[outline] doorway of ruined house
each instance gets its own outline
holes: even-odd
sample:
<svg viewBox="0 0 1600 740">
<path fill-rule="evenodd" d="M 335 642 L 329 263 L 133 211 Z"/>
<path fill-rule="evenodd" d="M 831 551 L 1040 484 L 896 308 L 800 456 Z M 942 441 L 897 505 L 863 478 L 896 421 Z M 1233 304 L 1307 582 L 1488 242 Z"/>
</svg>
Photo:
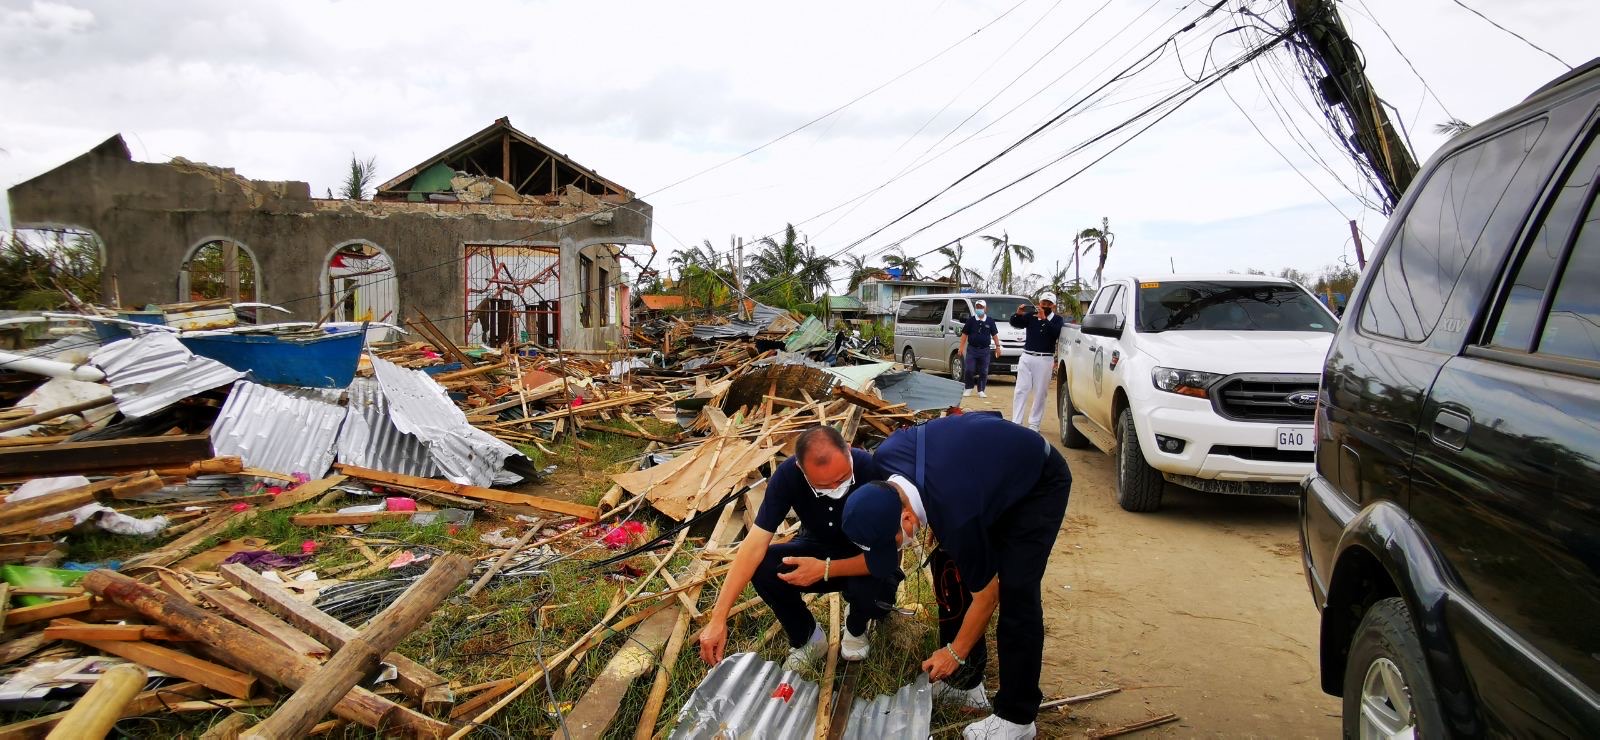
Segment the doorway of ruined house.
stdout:
<svg viewBox="0 0 1600 740">
<path fill-rule="evenodd" d="M 399 323 L 399 290 L 392 259 L 380 246 L 364 240 L 352 240 L 335 246 L 324 265 L 321 314 L 336 322 L 374 322 Z M 377 327 L 367 330 L 368 342 L 379 342 L 392 340 L 393 330 Z"/>
<path fill-rule="evenodd" d="M 554 348 L 560 343 L 560 313 L 559 246 L 467 244 L 466 251 L 464 298 L 467 342 L 494 347 L 517 342 L 531 342 L 543 347 Z"/>
<path fill-rule="evenodd" d="M 230 303 L 260 301 L 260 278 L 255 255 L 246 245 L 227 238 L 214 238 L 202 242 L 191 249 L 180 267 L 177 301 L 181 303 L 217 301 L 226 301 Z"/>
</svg>

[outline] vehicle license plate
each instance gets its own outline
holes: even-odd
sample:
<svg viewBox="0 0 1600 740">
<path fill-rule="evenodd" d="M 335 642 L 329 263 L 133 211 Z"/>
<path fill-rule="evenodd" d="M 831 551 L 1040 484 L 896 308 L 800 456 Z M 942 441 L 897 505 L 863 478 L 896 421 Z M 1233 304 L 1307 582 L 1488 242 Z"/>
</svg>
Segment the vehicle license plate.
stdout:
<svg viewBox="0 0 1600 740">
<path fill-rule="evenodd" d="M 1278 427 L 1277 432 L 1277 450 L 1304 451 L 1314 451 L 1314 437 L 1312 428 L 1304 427 Z"/>
</svg>

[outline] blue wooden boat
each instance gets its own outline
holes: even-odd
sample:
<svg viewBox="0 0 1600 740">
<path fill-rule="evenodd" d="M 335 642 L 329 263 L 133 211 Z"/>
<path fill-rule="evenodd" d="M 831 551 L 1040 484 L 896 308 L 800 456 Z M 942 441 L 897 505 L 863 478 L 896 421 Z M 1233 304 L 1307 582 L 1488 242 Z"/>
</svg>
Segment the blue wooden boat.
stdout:
<svg viewBox="0 0 1600 740">
<path fill-rule="evenodd" d="M 365 328 L 343 326 L 312 329 L 298 328 L 274 331 L 269 327 L 259 327 L 254 331 L 191 332 L 180 335 L 179 341 L 195 354 L 219 361 L 233 369 L 249 373 L 253 381 L 261 383 L 330 388 L 346 388 L 353 379 L 365 341 Z"/>
</svg>

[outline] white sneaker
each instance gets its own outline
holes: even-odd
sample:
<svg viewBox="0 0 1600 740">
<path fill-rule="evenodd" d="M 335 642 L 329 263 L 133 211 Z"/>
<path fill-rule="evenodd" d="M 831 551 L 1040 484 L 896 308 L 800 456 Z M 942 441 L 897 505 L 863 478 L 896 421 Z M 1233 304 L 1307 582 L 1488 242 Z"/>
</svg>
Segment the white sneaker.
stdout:
<svg viewBox="0 0 1600 740">
<path fill-rule="evenodd" d="M 933 684 L 935 702 L 950 702 L 963 712 L 971 712 L 990 711 L 992 707 L 981 683 L 968 690 L 961 690 L 947 684 L 941 680 Z"/>
<path fill-rule="evenodd" d="M 981 398 L 986 398 L 988 397 L 986 391 L 980 391 L 977 395 Z"/>
<path fill-rule="evenodd" d="M 963 393 L 963 397 L 970 397 L 974 394 L 974 389 L 970 388 L 966 388 Z"/>
<path fill-rule="evenodd" d="M 964 728 L 962 737 L 967 740 L 1032 740 L 1037 734 L 1035 722 L 1023 725 L 1004 720 L 994 714 L 980 721 L 968 725 Z"/>
<path fill-rule="evenodd" d="M 861 661 L 867 657 L 869 650 L 869 644 L 868 637 L 870 633 L 870 623 L 868 627 L 860 636 L 853 635 L 847 627 L 842 628 L 840 653 L 840 657 L 847 661 Z M 847 604 L 844 614 L 846 623 L 848 623 L 849 615 L 849 608 Z"/>
<path fill-rule="evenodd" d="M 797 648 L 792 648 L 790 653 L 783 665 L 783 669 L 791 671 L 800 671 L 809 667 L 827 652 L 828 642 L 826 636 L 818 625 L 807 644 Z"/>
</svg>

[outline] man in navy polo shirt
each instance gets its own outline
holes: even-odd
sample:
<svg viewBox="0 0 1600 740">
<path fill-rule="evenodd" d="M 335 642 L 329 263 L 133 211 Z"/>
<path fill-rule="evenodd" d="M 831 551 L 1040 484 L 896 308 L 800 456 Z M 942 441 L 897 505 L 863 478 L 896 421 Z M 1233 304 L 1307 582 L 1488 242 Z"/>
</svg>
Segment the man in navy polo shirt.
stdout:
<svg viewBox="0 0 1600 740">
<path fill-rule="evenodd" d="M 1035 431 L 1039 430 L 1053 372 L 1055 351 L 1065 320 L 1056 310 L 1056 295 L 1047 291 L 1040 296 L 1037 310 L 1030 312 L 1031 306 L 1021 305 L 1009 320 L 1010 326 L 1025 330 L 1024 351 L 1019 361 L 1014 392 L 1012 420 Z"/>
<path fill-rule="evenodd" d="M 848 495 L 880 475 L 870 453 L 849 447 L 836 429 L 817 425 L 802 432 L 796 440 L 795 455 L 779 465 L 770 478 L 752 529 L 743 539 L 699 641 L 701 658 L 713 666 L 725 655 L 728 614 L 747 584 L 752 585 L 783 626 L 792 649 L 784 668 L 795 670 L 826 651 L 827 638 L 802 599 L 802 594 L 842 591 L 848 604 L 840 656 L 849 661 L 867 657 L 869 621 L 883 617 L 895 600 L 895 584 L 870 577 L 861 551 L 843 534 L 842 517 Z M 801 533 L 789 542 L 772 545 L 772 536 L 792 510 L 803 525 Z"/>
<path fill-rule="evenodd" d="M 922 664 L 932 680 L 945 681 L 971 665 L 981 670 L 985 630 L 997 607 L 1000 691 L 993 697 L 993 715 L 964 729 L 964 738 L 1031 739 L 1042 693 L 1039 684 L 1044 634 L 1040 583 L 1067 508 L 1071 479 L 1066 461 L 1043 437 L 1017 424 L 987 415 L 966 414 L 938 419 L 892 434 L 873 455 L 887 482 L 862 487 L 845 503 L 844 531 L 864 552 L 870 574 L 894 584 L 902 577 L 899 550 L 908 545 L 921 527 L 928 527 L 972 596 L 953 634 L 941 629 L 942 645 Z M 974 449 L 984 450 L 984 465 L 973 465 L 969 456 Z M 962 607 L 940 599 L 941 624 L 947 609 Z"/>
<path fill-rule="evenodd" d="M 973 301 L 974 313 L 965 320 L 961 331 L 960 352 L 965 359 L 964 376 L 965 382 L 964 397 L 971 397 L 975 388 L 980 397 L 987 398 L 986 390 L 991 358 L 1000 356 L 1001 350 L 996 320 L 986 315 L 986 301 L 981 298 Z"/>
</svg>

